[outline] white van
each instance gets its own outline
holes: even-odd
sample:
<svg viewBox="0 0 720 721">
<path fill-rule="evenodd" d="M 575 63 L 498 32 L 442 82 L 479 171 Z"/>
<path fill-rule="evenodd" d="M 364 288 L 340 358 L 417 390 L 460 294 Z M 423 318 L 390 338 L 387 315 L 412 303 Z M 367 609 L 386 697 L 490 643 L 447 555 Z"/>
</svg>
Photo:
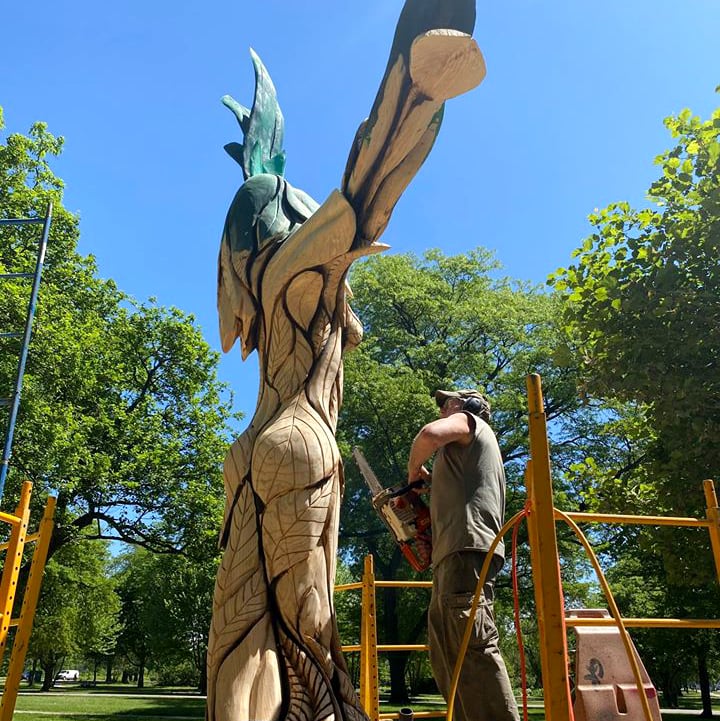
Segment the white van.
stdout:
<svg viewBox="0 0 720 721">
<path fill-rule="evenodd" d="M 55 678 L 56 681 L 79 681 L 80 675 L 80 671 L 71 669 L 69 670 L 63 670 L 58 673 Z"/>
</svg>

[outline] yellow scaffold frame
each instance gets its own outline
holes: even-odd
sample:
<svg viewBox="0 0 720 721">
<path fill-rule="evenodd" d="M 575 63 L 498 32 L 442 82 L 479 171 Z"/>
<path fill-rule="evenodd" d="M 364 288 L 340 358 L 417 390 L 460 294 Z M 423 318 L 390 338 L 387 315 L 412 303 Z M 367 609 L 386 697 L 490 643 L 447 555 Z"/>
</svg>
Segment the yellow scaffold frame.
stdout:
<svg viewBox="0 0 720 721">
<path fill-rule="evenodd" d="M 533 580 L 538 619 L 541 665 L 544 682 L 544 708 L 546 721 L 574 721 L 570 688 L 567 628 L 581 626 L 616 626 L 620 632 L 638 689 L 646 721 L 652 721 L 649 704 L 627 627 L 692 628 L 720 628 L 720 619 L 659 619 L 622 617 L 595 554 L 577 523 L 605 523 L 708 528 L 718 581 L 720 582 L 720 510 L 713 480 L 703 482 L 706 505 L 706 518 L 579 513 L 566 513 L 554 508 L 547 424 L 540 375 L 532 374 L 527 377 L 529 416 L 530 456 L 526 470 L 527 502 L 525 508 L 506 522 L 488 551 L 485 564 L 481 570 L 451 686 L 452 691 L 446 711 L 414 713 L 417 718 L 445 716 L 450 721 L 453 715 L 457 685 L 473 626 L 473 622 L 494 550 L 504 535 L 525 518 L 527 522 Z M 375 588 L 380 587 L 431 587 L 431 582 L 375 581 L 372 555 L 365 559 L 362 582 L 336 586 L 336 591 L 362 589 L 361 644 L 343 646 L 343 651 L 360 651 L 360 700 L 371 721 L 399 718 L 399 713 L 379 713 L 378 651 L 427 651 L 427 645 L 386 645 L 377 643 L 375 612 Z M 612 618 L 567 618 L 565 613 L 555 524 L 558 520 L 567 523 L 582 543 L 594 568 L 612 614 Z"/>
<path fill-rule="evenodd" d="M 25 481 L 22 486 L 19 502 L 14 514 L 0 512 L 0 521 L 7 523 L 11 526 L 10 538 L 6 543 L 0 544 L 0 551 L 7 551 L 0 582 L 0 665 L 4 657 L 10 627 L 18 627 L 13 642 L 7 675 L 0 705 L 0 721 L 11 721 L 14 711 L 39 594 L 53 527 L 56 498 L 49 495 L 37 533 L 27 535 L 30 512 L 30 502 L 32 491 L 32 483 Z M 13 618 L 12 614 L 25 545 L 36 541 L 19 618 Z"/>
<path fill-rule="evenodd" d="M 622 618 L 595 554 L 577 522 L 588 522 L 708 528 L 717 577 L 720 582 L 720 511 L 713 481 L 705 480 L 703 484 L 706 504 L 706 519 L 681 517 L 643 516 L 616 514 L 566 513 L 553 507 L 549 446 L 540 375 L 534 374 L 527 377 L 531 456 L 526 475 L 528 494 L 527 520 L 531 550 L 531 559 L 538 617 L 546 620 L 538 626 L 544 684 L 546 721 L 573 721 L 569 687 L 566 627 L 616 625 L 621 635 L 638 689 L 646 721 L 651 721 L 652 717 L 638 666 L 626 627 L 691 628 L 720 628 L 720 619 L 672 619 Z M 558 552 L 554 526 L 557 519 L 566 522 L 581 541 L 595 570 L 613 617 L 605 619 L 566 619 L 558 563 Z"/>
</svg>

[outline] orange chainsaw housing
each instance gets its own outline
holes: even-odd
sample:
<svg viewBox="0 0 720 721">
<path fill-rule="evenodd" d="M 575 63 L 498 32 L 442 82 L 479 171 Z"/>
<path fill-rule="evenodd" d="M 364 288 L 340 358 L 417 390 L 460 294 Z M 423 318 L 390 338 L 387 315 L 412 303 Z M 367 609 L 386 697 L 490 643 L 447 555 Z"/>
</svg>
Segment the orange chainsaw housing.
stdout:
<svg viewBox="0 0 720 721">
<path fill-rule="evenodd" d="M 423 500 L 413 489 L 408 486 L 408 490 L 392 499 L 391 506 L 397 511 L 410 511 L 414 517 L 413 522 L 416 532 L 412 542 L 397 540 L 403 554 L 414 570 L 419 572 L 427 569 L 431 563 L 432 546 L 431 523 L 429 508 Z"/>
</svg>

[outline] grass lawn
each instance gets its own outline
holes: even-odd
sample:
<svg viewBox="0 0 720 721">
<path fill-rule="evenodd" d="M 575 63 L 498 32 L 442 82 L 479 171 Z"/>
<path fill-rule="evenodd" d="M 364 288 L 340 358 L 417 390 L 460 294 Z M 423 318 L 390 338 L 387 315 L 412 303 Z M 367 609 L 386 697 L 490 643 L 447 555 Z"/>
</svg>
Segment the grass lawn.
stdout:
<svg viewBox="0 0 720 721">
<path fill-rule="evenodd" d="M 157 697 L 110 696 L 105 693 L 85 693 L 67 691 L 57 694 L 30 693 L 20 695 L 16 706 L 16 718 L 26 721 L 52 720 L 63 721 L 106 721 L 110 719 L 133 719 L 133 721 L 142 721 L 172 717 L 182 717 L 190 719 L 204 719 L 205 698 L 177 698 L 170 694 Z M 158 689 L 148 689 L 146 694 L 158 693 Z"/>
<path fill-rule="evenodd" d="M 57 693 L 45 694 L 34 691 L 23 691 L 18 700 L 15 718 L 19 721 L 120 721 L 155 721 L 159 719 L 204 719 L 205 700 L 201 697 L 191 698 L 178 697 L 178 694 L 187 693 L 186 689 L 171 689 L 148 688 L 133 696 L 138 690 L 127 686 L 116 686 L 91 689 L 82 689 L 75 687 L 59 688 Z M 420 696 L 410 704 L 414 711 L 443 711 L 444 704 L 439 696 Z M 699 694 L 690 694 L 681 698 L 681 708 L 698 711 L 701 707 Z M 536 699 L 530 699 L 533 706 L 529 710 L 531 721 L 540 721 L 544 719 L 543 709 L 537 706 L 540 702 Z M 668 712 L 663 715 L 663 721 L 687 721 L 697 715 Z M 381 702 L 381 712 L 398 711 L 399 707 Z M 720 714 L 720 698 L 713 694 L 716 710 Z M 109 693 L 125 693 L 114 697 Z"/>
</svg>

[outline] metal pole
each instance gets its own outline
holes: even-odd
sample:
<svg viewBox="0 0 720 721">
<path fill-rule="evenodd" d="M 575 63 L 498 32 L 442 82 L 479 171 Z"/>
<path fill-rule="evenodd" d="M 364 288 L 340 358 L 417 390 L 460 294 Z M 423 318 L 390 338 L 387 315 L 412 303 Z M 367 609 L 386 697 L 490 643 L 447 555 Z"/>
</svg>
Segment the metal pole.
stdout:
<svg viewBox="0 0 720 721">
<path fill-rule="evenodd" d="M 720 582 L 720 510 L 713 480 L 706 480 L 703 482 L 707 509 L 706 510 L 707 517 L 710 523 L 709 530 L 710 534 L 711 546 L 715 563 L 718 581 Z"/>
<path fill-rule="evenodd" d="M 364 565 L 362 599 L 360 679 L 360 700 L 364 711 L 371 721 L 379 721 L 379 701 L 377 643 L 375 599 L 375 585 L 374 566 L 372 554 L 365 557 Z"/>
<path fill-rule="evenodd" d="M 0 703 L 0 721 L 11 721 L 13 716 L 34 619 L 54 524 L 53 520 L 56 503 L 56 498 L 49 495 L 39 529 L 39 537 L 34 551 L 17 630 L 13 643 L 4 691 Z"/>
<path fill-rule="evenodd" d="M 23 379 L 25 367 L 32 330 L 32 326 L 45 256 L 52 217 L 52 203 L 48 203 L 37 259 L 33 283 L 28 309 L 18 368 L 15 388 L 12 399 L 7 431 L 0 469 L 0 502 L 2 499 L 11 455 L 14 430 L 18 412 Z"/>
<path fill-rule="evenodd" d="M 573 717 L 568 672 L 568 656 L 564 607 L 560 575 L 554 513 L 551 473 L 546 421 L 540 376 L 533 373 L 527 377 L 531 461 L 526 476 L 530 506 L 527 518 L 532 570 L 538 617 L 538 625 L 544 693 L 545 717 L 547 721 L 572 721 Z"/>
<path fill-rule="evenodd" d="M 8 219 L 0 219 L 0 225 L 16 225 L 37 224 L 45 222 L 43 218 L 10 218 Z"/>
</svg>

